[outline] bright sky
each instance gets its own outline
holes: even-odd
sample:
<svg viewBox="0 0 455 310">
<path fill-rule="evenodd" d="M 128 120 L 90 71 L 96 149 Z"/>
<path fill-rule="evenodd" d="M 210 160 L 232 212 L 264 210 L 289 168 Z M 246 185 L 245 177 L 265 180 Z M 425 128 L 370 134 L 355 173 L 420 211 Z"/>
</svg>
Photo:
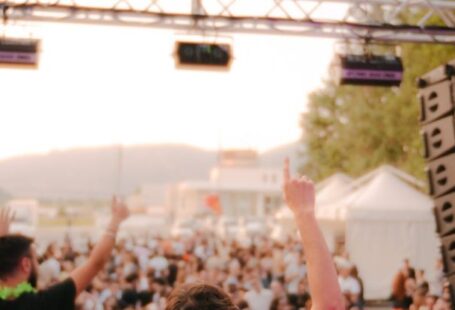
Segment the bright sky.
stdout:
<svg viewBox="0 0 455 310">
<path fill-rule="evenodd" d="M 176 69 L 172 55 L 175 40 L 184 36 L 171 31 L 86 25 L 41 24 L 23 28 L 42 40 L 42 50 L 39 68 L 35 70 L 15 70 L 0 68 L 1 95 L 0 100 L 0 158 L 23 154 L 83 146 L 109 145 L 113 144 L 182 143 L 213 149 L 219 147 L 250 147 L 263 150 L 296 140 L 300 137 L 299 115 L 305 108 L 308 93 L 320 85 L 333 53 L 333 40 L 300 37 L 236 35 L 219 39 L 232 42 L 235 59 L 229 72 L 212 72 Z"/>
</svg>

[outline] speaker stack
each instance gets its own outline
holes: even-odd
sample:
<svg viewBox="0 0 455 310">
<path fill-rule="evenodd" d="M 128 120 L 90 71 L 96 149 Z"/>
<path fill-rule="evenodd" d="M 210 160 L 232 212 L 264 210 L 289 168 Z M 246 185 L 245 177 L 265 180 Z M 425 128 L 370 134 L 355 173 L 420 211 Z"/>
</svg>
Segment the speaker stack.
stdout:
<svg viewBox="0 0 455 310">
<path fill-rule="evenodd" d="M 437 226 L 437 232 L 441 240 L 441 252 L 444 264 L 444 272 L 450 284 L 452 298 L 454 302 L 455 290 L 455 61 L 435 69 L 418 79 L 420 110 L 421 133 L 424 144 L 424 154 L 430 192 L 434 200 L 434 213 Z"/>
</svg>

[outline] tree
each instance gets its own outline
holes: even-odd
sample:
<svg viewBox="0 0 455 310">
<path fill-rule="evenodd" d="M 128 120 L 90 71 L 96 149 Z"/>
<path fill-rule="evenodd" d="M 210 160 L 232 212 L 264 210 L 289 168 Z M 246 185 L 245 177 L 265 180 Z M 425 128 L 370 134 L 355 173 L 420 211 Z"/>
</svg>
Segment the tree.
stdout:
<svg viewBox="0 0 455 310">
<path fill-rule="evenodd" d="M 386 163 L 394 165 L 420 178 L 424 178 L 424 161 L 421 155 L 422 145 L 419 129 L 419 108 L 417 100 L 417 94 L 416 79 L 425 73 L 455 58 L 455 47 L 447 45 L 401 44 L 402 56 L 405 70 L 402 85 L 398 88 L 383 88 L 352 86 L 338 86 L 332 78 L 326 81 L 321 89 L 315 91 L 308 97 L 308 112 L 301 116 L 302 140 L 306 150 L 305 157 L 305 164 L 301 167 L 301 171 L 317 180 L 322 179 L 338 171 L 357 176 Z"/>
</svg>

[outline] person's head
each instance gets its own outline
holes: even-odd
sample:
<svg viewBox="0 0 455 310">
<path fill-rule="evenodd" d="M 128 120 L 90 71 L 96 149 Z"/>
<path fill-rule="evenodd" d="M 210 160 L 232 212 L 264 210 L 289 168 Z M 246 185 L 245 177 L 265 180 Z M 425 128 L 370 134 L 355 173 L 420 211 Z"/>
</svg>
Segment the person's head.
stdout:
<svg viewBox="0 0 455 310">
<path fill-rule="evenodd" d="M 285 290 L 282 282 L 277 280 L 273 280 L 270 285 L 270 287 L 272 291 L 275 298 L 278 298 L 286 294 Z"/>
<path fill-rule="evenodd" d="M 416 277 L 420 279 L 424 279 L 425 277 L 425 271 L 422 269 L 418 269 L 416 272 Z"/>
<path fill-rule="evenodd" d="M 347 278 L 351 276 L 351 271 L 352 267 L 349 265 L 348 264 L 340 266 L 339 273 L 342 278 Z"/>
<path fill-rule="evenodd" d="M 209 310 L 213 309 L 222 310 L 238 310 L 228 295 L 221 289 L 215 286 L 207 284 L 189 284 L 176 287 L 169 296 L 165 310 Z"/>
<path fill-rule="evenodd" d="M 411 261 L 407 258 L 403 260 L 403 267 L 406 268 L 411 268 L 410 262 Z"/>
<path fill-rule="evenodd" d="M 408 271 L 408 275 L 407 277 L 414 280 L 416 279 L 416 274 L 415 269 L 411 268 Z"/>
<path fill-rule="evenodd" d="M 351 269 L 350 271 L 350 275 L 355 278 L 358 279 L 359 277 L 359 272 L 357 266 L 354 265 Z"/>
<path fill-rule="evenodd" d="M 37 287 L 38 269 L 38 262 L 35 251 L 32 245 L 33 243 L 33 239 L 20 235 L 9 235 L 0 237 L 0 281 L 16 285 L 25 282 L 29 282 L 33 287 Z"/>
<path fill-rule="evenodd" d="M 253 275 L 251 279 L 251 284 L 253 289 L 259 292 L 263 287 L 260 277 L 257 275 Z"/>
<path fill-rule="evenodd" d="M 160 278 L 155 278 L 153 282 L 153 287 L 154 291 L 162 294 L 163 293 L 164 293 L 166 287 L 166 283 L 164 279 Z"/>
<path fill-rule="evenodd" d="M 290 304 L 287 297 L 285 296 L 282 297 L 274 299 L 270 307 L 271 310 L 288 310 L 292 309 L 292 305 L 290 305 Z"/>
<path fill-rule="evenodd" d="M 426 297 L 427 291 L 425 287 L 419 286 L 415 291 L 413 294 L 412 299 L 413 299 L 413 303 L 416 307 L 417 309 L 421 306 L 425 305 L 426 301 Z"/>
<path fill-rule="evenodd" d="M 450 285 L 447 281 L 446 283 L 445 281 L 443 290 L 442 299 L 445 301 L 450 302 L 451 298 Z"/>
</svg>

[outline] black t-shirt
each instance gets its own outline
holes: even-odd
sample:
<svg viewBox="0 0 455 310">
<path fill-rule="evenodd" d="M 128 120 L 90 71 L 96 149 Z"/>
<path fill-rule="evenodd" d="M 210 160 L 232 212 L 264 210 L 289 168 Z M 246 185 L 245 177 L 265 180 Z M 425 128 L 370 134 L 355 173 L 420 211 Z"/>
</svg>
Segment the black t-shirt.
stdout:
<svg viewBox="0 0 455 310">
<path fill-rule="evenodd" d="M 11 309 L 18 310 L 26 309 L 35 310 L 52 310 L 56 309 L 67 310 L 71 310 L 75 309 L 75 305 L 76 289 L 74 281 L 70 278 L 69 278 L 64 281 L 54 285 L 45 290 L 40 291 L 36 293 L 29 293 L 21 295 L 20 297 L 14 300 L 0 300 L 0 310 L 7 310 Z"/>
</svg>

